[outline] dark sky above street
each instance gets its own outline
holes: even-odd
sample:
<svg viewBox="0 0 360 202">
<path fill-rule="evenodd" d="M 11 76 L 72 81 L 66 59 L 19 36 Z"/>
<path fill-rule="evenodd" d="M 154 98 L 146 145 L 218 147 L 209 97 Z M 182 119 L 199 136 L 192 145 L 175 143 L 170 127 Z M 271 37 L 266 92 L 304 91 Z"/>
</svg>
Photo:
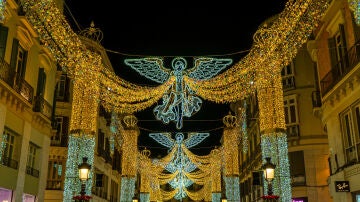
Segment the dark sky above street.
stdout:
<svg viewBox="0 0 360 202">
<path fill-rule="evenodd" d="M 242 58 L 251 47 L 253 35 L 261 23 L 268 18 L 281 12 L 285 5 L 286 0 L 228 1 L 208 1 L 204 3 L 196 1 L 168 1 L 164 2 L 150 1 L 143 2 L 139 1 L 105 1 L 83 0 L 66 0 L 64 13 L 75 32 L 89 27 L 91 21 L 94 21 L 96 27 L 102 30 L 104 37 L 101 43 L 107 51 L 113 67 L 118 75 L 132 82 L 140 84 L 151 84 L 146 78 L 139 75 L 128 67 L 124 65 L 123 60 L 129 58 L 152 56 L 162 56 L 168 64 L 174 56 L 187 56 L 188 63 L 192 63 L 192 56 L 212 56 L 220 58 L 233 58 L 235 63 Z M 204 101 L 200 111 L 191 118 L 185 118 L 183 132 L 199 131 L 211 133 L 210 137 L 193 149 L 195 153 L 206 148 L 211 148 L 215 145 L 219 145 L 222 131 L 222 117 L 228 114 L 230 108 L 228 104 L 222 105 Z M 139 145 L 151 147 L 154 152 L 161 151 L 161 146 L 148 137 L 148 132 L 179 132 L 171 121 L 167 126 L 155 120 L 152 107 L 136 114 L 139 120 L 138 124 L 141 129 L 140 141 Z"/>
</svg>

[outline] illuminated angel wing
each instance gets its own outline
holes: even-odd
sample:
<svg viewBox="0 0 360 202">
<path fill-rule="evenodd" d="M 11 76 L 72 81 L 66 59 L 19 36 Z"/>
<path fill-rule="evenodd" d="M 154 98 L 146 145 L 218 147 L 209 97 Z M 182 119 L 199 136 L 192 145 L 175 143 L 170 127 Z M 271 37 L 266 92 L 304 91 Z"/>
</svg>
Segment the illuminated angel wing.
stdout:
<svg viewBox="0 0 360 202">
<path fill-rule="evenodd" d="M 190 148 L 197 145 L 198 144 L 202 142 L 205 138 L 209 136 L 209 133 L 197 133 L 193 132 L 195 133 L 188 133 L 188 137 L 184 142 L 184 143 L 186 147 L 186 148 Z"/>
<path fill-rule="evenodd" d="M 196 58 L 194 62 L 194 67 L 188 70 L 188 76 L 195 79 L 199 79 L 202 80 L 211 78 L 216 75 L 222 70 L 228 66 L 232 63 L 232 59 L 226 59 L 206 58 Z"/>
<path fill-rule="evenodd" d="M 148 135 L 160 144 L 168 148 L 172 148 L 173 147 L 175 142 L 171 137 L 171 133 L 151 133 Z"/>
<path fill-rule="evenodd" d="M 143 58 L 139 59 L 126 59 L 124 60 L 125 64 L 129 66 L 133 69 L 135 70 L 141 75 L 151 80 L 159 83 L 163 83 L 169 78 L 170 74 L 170 70 L 163 67 L 163 63 L 162 59 L 158 58 Z"/>
</svg>

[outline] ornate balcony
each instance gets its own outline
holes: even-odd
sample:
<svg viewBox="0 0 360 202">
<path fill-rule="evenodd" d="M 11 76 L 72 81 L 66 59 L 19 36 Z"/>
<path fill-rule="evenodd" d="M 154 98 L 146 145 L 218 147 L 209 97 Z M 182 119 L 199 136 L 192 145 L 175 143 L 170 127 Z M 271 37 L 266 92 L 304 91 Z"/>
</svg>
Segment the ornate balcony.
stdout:
<svg viewBox="0 0 360 202">
<path fill-rule="evenodd" d="M 40 112 L 42 114 L 50 120 L 52 115 L 52 107 L 43 97 L 39 96 L 35 96 L 35 100 L 34 111 L 36 112 Z"/>
<path fill-rule="evenodd" d="M 33 98 L 33 94 L 34 90 L 32 86 L 23 79 L 20 75 L 16 73 L 14 69 L 10 67 L 11 66 L 7 63 L 1 58 L 0 59 L 0 79 L 4 81 L 6 83 L 18 93 L 28 102 L 32 105 Z"/>
</svg>

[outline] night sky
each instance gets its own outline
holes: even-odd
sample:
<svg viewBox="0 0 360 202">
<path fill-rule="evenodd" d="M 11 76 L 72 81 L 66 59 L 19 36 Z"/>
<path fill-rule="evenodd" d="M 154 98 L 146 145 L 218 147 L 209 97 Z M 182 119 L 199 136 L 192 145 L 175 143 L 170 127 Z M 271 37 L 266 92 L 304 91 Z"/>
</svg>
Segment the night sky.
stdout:
<svg viewBox="0 0 360 202">
<path fill-rule="evenodd" d="M 137 1 L 105 1 L 83 0 L 65 0 L 65 9 L 64 13 L 75 33 L 90 26 L 90 21 L 94 21 L 96 27 L 101 29 L 104 35 L 102 43 L 107 52 L 116 73 L 121 77 L 136 84 L 147 85 L 159 85 L 139 75 L 133 70 L 126 66 L 123 61 L 126 58 L 135 58 L 151 56 L 164 57 L 166 67 L 171 68 L 170 63 L 174 56 L 182 56 L 187 58 L 188 66 L 192 67 L 193 56 L 205 56 L 221 58 L 232 58 L 235 63 L 243 57 L 251 47 L 253 35 L 261 23 L 268 18 L 283 11 L 286 0 L 228 1 L 217 1 L 202 3 L 195 1 L 191 2 L 181 1 L 168 1 L 168 3 L 152 1 L 143 2 Z M 230 110 L 229 104 L 217 104 L 203 100 L 201 110 L 190 118 L 184 118 L 184 128 L 178 131 L 172 121 L 167 126 L 156 120 L 152 111 L 155 105 L 141 112 L 135 114 L 139 120 L 138 126 L 141 130 L 139 141 L 140 150 L 145 146 L 151 150 L 154 155 L 167 152 L 165 148 L 148 137 L 148 133 L 153 132 L 192 132 L 209 132 L 211 136 L 202 143 L 194 147 L 192 151 L 197 154 L 205 154 L 216 145 L 220 145 L 220 139 L 223 125 L 222 119 Z"/>
</svg>

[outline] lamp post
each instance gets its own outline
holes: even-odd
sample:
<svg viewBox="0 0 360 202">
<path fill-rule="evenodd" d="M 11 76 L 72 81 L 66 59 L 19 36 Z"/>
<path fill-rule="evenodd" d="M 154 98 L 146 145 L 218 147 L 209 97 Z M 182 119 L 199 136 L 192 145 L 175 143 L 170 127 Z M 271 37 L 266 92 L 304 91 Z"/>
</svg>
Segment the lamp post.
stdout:
<svg viewBox="0 0 360 202">
<path fill-rule="evenodd" d="M 271 158 L 269 157 L 267 157 L 265 158 L 266 162 L 263 166 L 265 177 L 265 179 L 268 183 L 268 195 L 272 195 L 273 194 L 272 189 L 272 180 L 274 179 L 275 175 L 275 169 L 276 165 L 271 163 Z"/>
<path fill-rule="evenodd" d="M 226 197 L 222 197 L 221 200 L 221 202 L 227 202 L 227 198 Z"/>
<path fill-rule="evenodd" d="M 86 192 L 85 191 L 86 184 L 85 183 L 89 178 L 91 167 L 92 166 L 88 164 L 87 161 L 88 160 L 87 157 L 83 157 L 83 162 L 79 165 L 78 166 L 79 174 L 79 178 L 81 181 L 81 193 L 80 191 L 81 196 L 85 196 Z"/>
<path fill-rule="evenodd" d="M 138 199 L 135 195 L 132 199 L 132 202 L 138 202 Z"/>
</svg>

